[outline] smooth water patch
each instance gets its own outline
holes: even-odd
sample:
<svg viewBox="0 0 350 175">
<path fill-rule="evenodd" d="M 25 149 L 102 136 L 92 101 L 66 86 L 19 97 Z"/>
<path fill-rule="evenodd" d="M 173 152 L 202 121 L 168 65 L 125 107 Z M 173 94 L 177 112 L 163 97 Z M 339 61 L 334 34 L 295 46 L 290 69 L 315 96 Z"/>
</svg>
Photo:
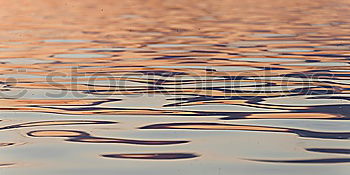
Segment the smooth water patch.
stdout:
<svg viewBox="0 0 350 175">
<path fill-rule="evenodd" d="M 231 123 L 238 124 L 246 124 L 263 126 L 276 127 L 293 128 L 297 129 L 312 130 L 322 132 L 347 132 L 350 126 L 350 122 L 349 121 L 339 120 L 329 120 L 315 119 L 311 120 L 307 119 L 250 119 L 248 120 L 237 120 Z"/>
<path fill-rule="evenodd" d="M 2 58 L 1 57 L 0 62 L 5 62 L 6 64 L 23 65 L 40 64 L 52 63 L 55 61 L 41 59 L 31 58 L 4 58 L 6 59 Z"/>
<path fill-rule="evenodd" d="M 88 98 L 95 99 L 101 99 L 116 98 L 116 97 L 109 95 L 94 95 L 82 92 L 83 91 L 72 91 L 56 89 L 26 89 L 16 88 L 12 88 L 8 91 L 1 91 L 0 96 L 1 98 L 20 99 L 45 99 L 52 100 L 53 102 L 58 99 L 90 99 Z M 78 102 L 80 100 L 77 100 L 77 104 Z"/>
<path fill-rule="evenodd" d="M 349 66 L 349 63 L 343 62 L 316 62 L 314 63 L 295 63 L 281 64 L 279 65 L 288 66 L 321 66 L 319 67 L 328 66 L 326 67 L 331 66 Z"/>
</svg>

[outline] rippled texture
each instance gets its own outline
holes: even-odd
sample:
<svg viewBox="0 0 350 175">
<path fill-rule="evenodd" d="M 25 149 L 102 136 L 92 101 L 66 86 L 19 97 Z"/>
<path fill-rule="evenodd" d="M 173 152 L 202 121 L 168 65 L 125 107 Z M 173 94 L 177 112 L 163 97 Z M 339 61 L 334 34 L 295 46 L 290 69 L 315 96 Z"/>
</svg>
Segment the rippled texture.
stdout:
<svg viewBox="0 0 350 175">
<path fill-rule="evenodd" d="M 0 0 L 0 138 L 0 175 L 11 175 L 23 174 L 30 175 L 122 174 L 129 175 L 141 174 L 198 175 L 228 174 L 243 175 L 311 175 L 348 175 L 350 171 L 349 165 L 350 111 L 350 69 L 349 65 L 350 53 L 350 2 L 346 0 L 248 0 L 244 1 L 232 0 L 214 1 L 172 0 L 125 0 L 121 1 L 105 0 L 66 0 L 8 1 Z"/>
</svg>

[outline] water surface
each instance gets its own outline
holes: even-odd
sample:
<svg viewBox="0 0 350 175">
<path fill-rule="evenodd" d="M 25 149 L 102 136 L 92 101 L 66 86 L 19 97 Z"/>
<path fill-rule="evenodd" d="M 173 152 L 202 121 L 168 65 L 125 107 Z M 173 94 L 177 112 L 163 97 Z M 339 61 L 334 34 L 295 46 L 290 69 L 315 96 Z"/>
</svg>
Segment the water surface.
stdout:
<svg viewBox="0 0 350 175">
<path fill-rule="evenodd" d="M 293 1 L 275 0 L 224 0 L 219 2 L 212 0 L 197 1 L 191 0 L 166 1 L 154 0 L 99 1 L 95 0 L 75 1 L 63 0 L 27 1 L 0 1 L 0 129 L 0 175 L 34 175 L 119 174 L 132 175 L 163 174 L 176 175 L 180 174 L 203 175 L 224 174 L 245 175 L 249 174 L 266 175 L 330 175 L 349 175 L 350 121 L 350 78 L 349 55 L 350 43 L 350 2 L 343 0 L 297 0 Z"/>
</svg>

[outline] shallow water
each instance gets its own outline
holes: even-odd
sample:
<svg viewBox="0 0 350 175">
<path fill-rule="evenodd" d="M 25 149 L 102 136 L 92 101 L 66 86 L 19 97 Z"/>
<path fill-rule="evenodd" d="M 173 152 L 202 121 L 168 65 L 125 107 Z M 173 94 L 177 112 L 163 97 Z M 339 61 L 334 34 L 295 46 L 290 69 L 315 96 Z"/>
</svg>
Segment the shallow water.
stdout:
<svg viewBox="0 0 350 175">
<path fill-rule="evenodd" d="M 95 0 L 75 1 L 63 0 L 15 1 L 0 1 L 0 120 L 0 175 L 11 175 L 24 174 L 28 175 L 125 174 L 171 174 L 211 175 L 215 174 L 300 175 L 321 174 L 348 175 L 350 159 L 350 107 L 350 78 L 349 55 L 350 45 L 350 3 L 344 0 L 298 0 L 294 1 L 274 0 L 220 1 L 208 0 L 200 1 L 188 0 L 168 1 L 153 0 L 99 1 Z"/>
</svg>

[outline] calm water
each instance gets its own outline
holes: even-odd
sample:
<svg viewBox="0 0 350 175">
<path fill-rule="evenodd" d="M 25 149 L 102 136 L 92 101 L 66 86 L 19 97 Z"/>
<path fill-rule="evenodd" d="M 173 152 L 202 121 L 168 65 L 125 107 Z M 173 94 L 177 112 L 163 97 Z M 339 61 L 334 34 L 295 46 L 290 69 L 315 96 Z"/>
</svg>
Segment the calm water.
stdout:
<svg viewBox="0 0 350 175">
<path fill-rule="evenodd" d="M 0 8 L 0 175 L 56 175 L 99 174 L 110 175 L 119 174 L 132 175 L 177 174 L 200 175 L 296 175 L 348 175 L 350 159 L 350 66 L 350 2 L 345 0 L 249 0 L 245 1 L 231 0 L 216 1 L 212 0 L 197 1 L 193 0 L 147 0 L 104 1 L 90 0 L 79 1 L 55 0 L 26 1 L 20 0 L 7 1 L 1 0 Z"/>
</svg>

